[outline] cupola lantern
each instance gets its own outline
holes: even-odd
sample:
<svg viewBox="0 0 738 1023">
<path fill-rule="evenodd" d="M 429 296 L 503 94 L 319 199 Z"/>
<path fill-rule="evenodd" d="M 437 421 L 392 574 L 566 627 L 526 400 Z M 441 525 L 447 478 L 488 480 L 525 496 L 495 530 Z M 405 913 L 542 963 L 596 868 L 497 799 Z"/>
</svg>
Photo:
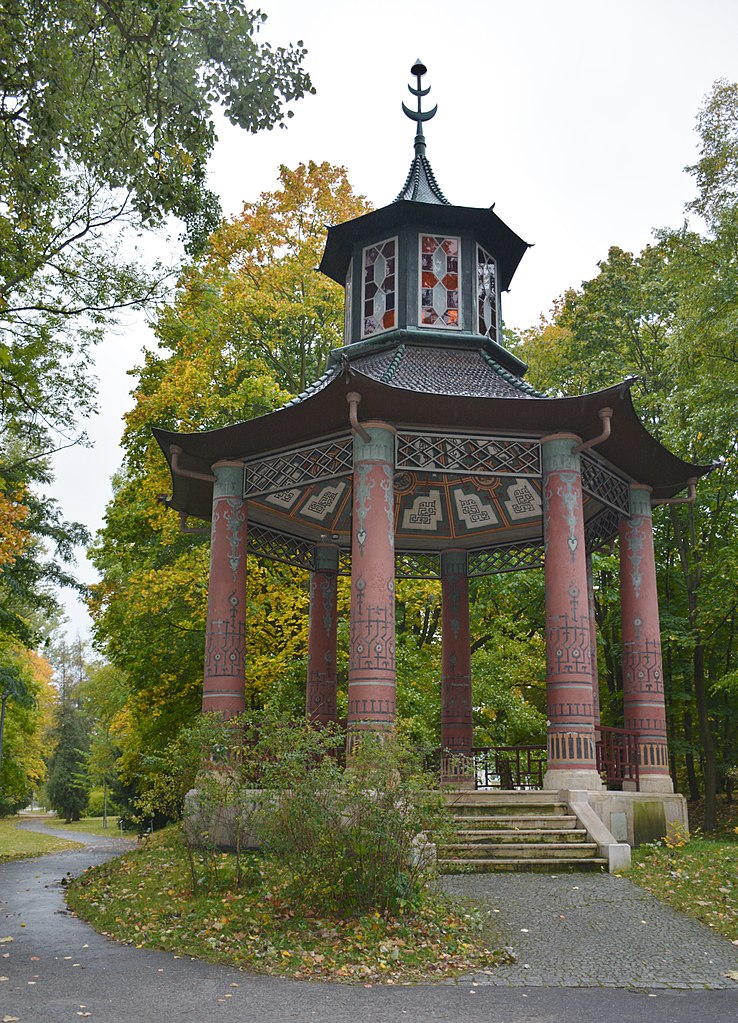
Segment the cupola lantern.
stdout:
<svg viewBox="0 0 738 1023">
<path fill-rule="evenodd" d="M 438 106 L 423 111 L 423 100 L 431 91 L 421 86 L 427 67 L 418 59 L 411 69 L 417 83 L 407 87 L 417 101 L 414 109 L 402 103 L 403 112 L 416 124 L 413 157 L 404 185 L 392 204 L 330 229 L 320 270 L 345 287 L 345 346 L 366 343 L 384 348 L 401 342 L 488 348 L 496 361 L 521 377 L 526 367 L 501 346 L 500 291 L 507 290 L 527 246 L 492 210 L 453 206 L 440 189 L 427 155 L 423 125 L 435 116 Z"/>
</svg>

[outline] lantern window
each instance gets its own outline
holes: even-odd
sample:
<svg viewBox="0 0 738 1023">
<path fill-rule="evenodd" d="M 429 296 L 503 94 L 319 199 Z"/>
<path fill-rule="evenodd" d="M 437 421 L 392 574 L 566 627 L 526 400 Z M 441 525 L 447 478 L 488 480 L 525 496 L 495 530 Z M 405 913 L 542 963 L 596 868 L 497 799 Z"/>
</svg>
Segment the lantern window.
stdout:
<svg viewBox="0 0 738 1023">
<path fill-rule="evenodd" d="M 352 282 L 353 274 L 352 272 L 353 262 L 349 262 L 345 283 L 344 318 L 344 343 L 347 345 L 351 343 L 352 337 L 352 310 L 353 306 L 352 287 Z"/>
<path fill-rule="evenodd" d="M 477 294 L 478 332 L 497 341 L 497 296 L 496 261 L 485 249 L 477 244 Z"/>
<path fill-rule="evenodd" d="M 460 327 L 459 316 L 459 268 L 460 238 L 428 235 L 420 235 L 420 278 L 419 285 L 420 325 L 427 326 Z"/>
<path fill-rule="evenodd" d="M 363 300 L 362 337 L 392 329 L 396 326 L 396 276 L 397 238 L 392 238 L 363 249 Z"/>
</svg>

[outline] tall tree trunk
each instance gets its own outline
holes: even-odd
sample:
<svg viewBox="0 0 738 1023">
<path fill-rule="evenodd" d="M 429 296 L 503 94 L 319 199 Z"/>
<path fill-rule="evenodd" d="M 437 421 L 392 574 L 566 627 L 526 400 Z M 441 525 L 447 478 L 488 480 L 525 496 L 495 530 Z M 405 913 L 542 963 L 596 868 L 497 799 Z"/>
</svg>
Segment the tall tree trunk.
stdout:
<svg viewBox="0 0 738 1023">
<path fill-rule="evenodd" d="M 699 731 L 704 755 L 704 787 L 705 791 L 704 814 L 704 831 L 710 832 L 715 830 L 717 823 L 716 809 L 717 769 L 714 741 L 709 721 L 705 680 L 705 658 L 703 645 L 699 642 L 695 647 L 693 658 L 695 696 L 698 714 Z"/>
<path fill-rule="evenodd" d="M 717 770 L 714 740 L 710 726 L 707 699 L 705 673 L 705 650 L 700 628 L 698 611 L 699 591 L 702 573 L 701 549 L 697 542 L 697 535 L 694 502 L 688 505 L 689 524 L 688 531 L 688 542 L 683 531 L 676 506 L 670 506 L 671 518 L 685 582 L 689 625 L 694 640 L 693 663 L 693 680 L 700 738 L 703 750 L 705 794 L 704 828 L 707 833 L 716 829 L 716 792 Z"/>
<path fill-rule="evenodd" d="M 683 727 L 685 742 L 688 747 L 685 757 L 686 771 L 689 790 L 689 800 L 694 801 L 699 800 L 701 794 L 695 769 L 694 758 L 694 754 L 691 748 L 693 737 L 692 717 L 691 710 L 685 709 L 683 717 Z"/>
</svg>

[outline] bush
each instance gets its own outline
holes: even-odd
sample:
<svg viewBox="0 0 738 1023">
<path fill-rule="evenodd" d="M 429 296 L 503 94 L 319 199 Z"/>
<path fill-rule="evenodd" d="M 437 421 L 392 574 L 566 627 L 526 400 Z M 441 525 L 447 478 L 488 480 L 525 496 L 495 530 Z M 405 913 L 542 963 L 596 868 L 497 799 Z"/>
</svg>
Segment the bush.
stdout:
<svg viewBox="0 0 738 1023">
<path fill-rule="evenodd" d="M 105 796 L 103 787 L 96 787 L 91 790 L 84 816 L 89 817 L 103 817 L 105 810 Z M 107 800 L 107 811 L 108 815 L 118 815 L 118 808 L 113 799 L 109 789 Z"/>
<path fill-rule="evenodd" d="M 423 773 L 413 755 L 392 736 L 382 737 L 367 733 L 356 748 L 345 771 L 331 757 L 308 765 L 300 774 L 293 774 L 280 799 L 264 805 L 256 822 L 270 850 L 293 875 L 292 897 L 317 911 L 351 916 L 373 911 L 395 914 L 416 903 L 434 865 L 429 835 L 437 836 L 445 827 L 446 811 L 441 793 L 433 788 L 433 780 Z"/>
<path fill-rule="evenodd" d="M 308 909 L 347 916 L 373 911 L 396 913 L 416 902 L 431 870 L 431 835 L 437 837 L 447 828 L 445 803 L 432 778 L 423 772 L 418 759 L 393 736 L 363 735 L 345 770 L 341 764 L 345 738 L 340 729 L 314 728 L 304 719 L 288 720 L 261 711 L 225 721 L 210 714 L 182 732 L 161 757 L 155 783 L 138 805 L 142 818 L 148 819 L 157 812 L 180 813 L 194 891 L 248 883 L 253 864 L 241 854 L 257 845 L 275 857 L 292 878 L 291 897 Z M 236 852 L 233 880 L 222 871 L 221 849 Z M 195 792 L 184 802 L 185 792 L 194 786 Z"/>
</svg>

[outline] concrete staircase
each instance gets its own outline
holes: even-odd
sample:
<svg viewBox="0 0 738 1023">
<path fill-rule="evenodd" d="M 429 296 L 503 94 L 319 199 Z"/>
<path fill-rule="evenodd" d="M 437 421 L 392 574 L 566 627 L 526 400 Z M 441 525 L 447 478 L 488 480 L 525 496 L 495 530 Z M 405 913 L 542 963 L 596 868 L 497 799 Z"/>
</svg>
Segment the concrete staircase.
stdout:
<svg viewBox="0 0 738 1023">
<path fill-rule="evenodd" d="M 438 847 L 438 865 L 441 873 L 457 873 L 503 871 L 537 871 L 541 872 L 580 871 L 608 869 L 608 860 L 599 855 L 599 847 L 589 836 L 567 804 L 559 800 L 556 794 L 537 791 L 478 791 L 460 790 L 447 792 L 447 799 L 456 827 L 456 835 L 453 841 Z"/>
</svg>

